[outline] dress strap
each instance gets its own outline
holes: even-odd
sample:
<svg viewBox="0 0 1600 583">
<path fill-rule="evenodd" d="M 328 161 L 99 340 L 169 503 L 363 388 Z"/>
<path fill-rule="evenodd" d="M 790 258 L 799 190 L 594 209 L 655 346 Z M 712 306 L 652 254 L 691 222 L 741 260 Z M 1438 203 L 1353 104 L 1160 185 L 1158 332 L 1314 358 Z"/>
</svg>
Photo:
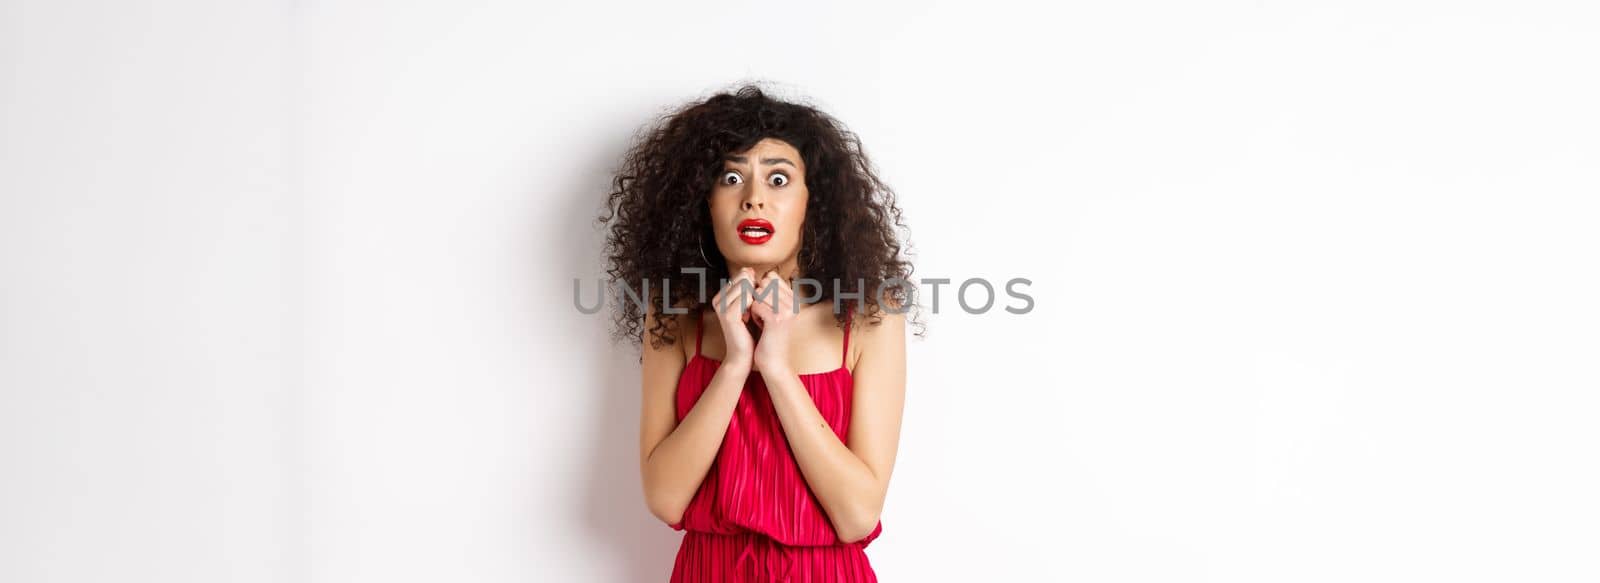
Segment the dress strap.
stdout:
<svg viewBox="0 0 1600 583">
<path fill-rule="evenodd" d="M 845 367 L 848 360 L 848 351 L 850 331 L 853 323 L 853 308 L 847 308 L 847 321 L 844 333 L 843 348 L 843 353 L 841 359 L 841 368 Z"/>
<path fill-rule="evenodd" d="M 697 311 L 697 321 L 695 325 L 697 332 L 695 350 L 695 356 L 699 356 L 701 353 L 701 341 L 703 334 L 703 317 L 699 317 L 699 313 Z"/>
</svg>

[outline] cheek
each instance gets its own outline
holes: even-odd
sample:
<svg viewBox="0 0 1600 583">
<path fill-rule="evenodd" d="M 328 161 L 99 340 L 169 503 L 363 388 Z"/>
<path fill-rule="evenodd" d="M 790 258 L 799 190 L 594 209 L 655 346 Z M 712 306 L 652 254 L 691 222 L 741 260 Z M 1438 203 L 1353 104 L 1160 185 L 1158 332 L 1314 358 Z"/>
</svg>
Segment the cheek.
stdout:
<svg viewBox="0 0 1600 583">
<path fill-rule="evenodd" d="M 709 212 L 715 222 L 720 223 L 724 220 L 732 216 L 737 210 L 737 204 L 729 201 L 730 197 L 720 196 L 713 194 L 707 201 Z"/>
<path fill-rule="evenodd" d="M 803 227 L 807 210 L 807 198 L 801 198 L 792 208 L 788 216 L 790 232 L 798 234 Z"/>
</svg>

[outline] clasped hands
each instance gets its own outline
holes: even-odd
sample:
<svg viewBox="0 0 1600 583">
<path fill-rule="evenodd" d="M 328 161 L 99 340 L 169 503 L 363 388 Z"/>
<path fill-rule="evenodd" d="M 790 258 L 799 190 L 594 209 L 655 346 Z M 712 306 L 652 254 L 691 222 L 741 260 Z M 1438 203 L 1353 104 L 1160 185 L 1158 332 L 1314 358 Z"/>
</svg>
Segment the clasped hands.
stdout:
<svg viewBox="0 0 1600 583">
<path fill-rule="evenodd" d="M 792 286 L 774 270 L 769 270 L 758 278 L 752 268 L 744 267 L 715 296 L 712 303 L 723 335 L 727 353 L 722 362 L 748 365 L 752 371 L 764 371 L 764 375 L 786 374 L 790 372 L 788 359 L 790 332 L 798 310 Z"/>
</svg>

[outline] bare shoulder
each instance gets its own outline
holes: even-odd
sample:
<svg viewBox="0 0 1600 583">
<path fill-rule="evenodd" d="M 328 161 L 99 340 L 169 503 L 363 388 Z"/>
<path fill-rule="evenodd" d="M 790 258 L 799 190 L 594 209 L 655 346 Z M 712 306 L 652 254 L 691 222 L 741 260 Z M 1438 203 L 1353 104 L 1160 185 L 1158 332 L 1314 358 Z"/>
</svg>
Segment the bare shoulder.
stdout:
<svg viewBox="0 0 1600 583">
<path fill-rule="evenodd" d="M 905 315 L 906 309 L 896 300 L 892 298 L 886 298 L 878 307 L 874 314 L 866 315 L 858 312 L 854 314 L 854 321 L 852 325 L 860 328 L 864 334 L 881 334 L 885 331 L 904 327 L 906 320 Z"/>
<path fill-rule="evenodd" d="M 663 317 L 660 306 L 652 304 L 646 310 L 642 332 L 642 350 L 647 353 L 652 352 L 670 354 L 675 351 L 687 358 L 688 353 L 685 344 L 686 337 L 694 333 L 693 322 L 694 310 L 687 313 L 671 314 L 673 317 Z M 661 341 L 657 346 L 656 331 L 659 326 L 659 333 L 666 338 L 670 338 L 671 342 Z M 680 302 L 673 311 L 687 307 L 686 302 Z"/>
<path fill-rule="evenodd" d="M 874 314 L 864 314 L 858 311 L 853 314 L 851 341 L 851 360 L 859 365 L 864 359 L 895 358 L 903 358 L 906 320 L 904 310 L 894 299 L 887 299 L 878 308 Z"/>
</svg>

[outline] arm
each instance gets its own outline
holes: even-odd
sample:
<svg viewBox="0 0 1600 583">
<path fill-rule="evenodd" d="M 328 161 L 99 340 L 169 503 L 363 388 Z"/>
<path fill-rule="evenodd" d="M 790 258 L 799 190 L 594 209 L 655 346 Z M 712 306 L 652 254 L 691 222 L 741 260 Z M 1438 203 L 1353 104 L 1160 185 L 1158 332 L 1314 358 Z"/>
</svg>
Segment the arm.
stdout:
<svg viewBox="0 0 1600 583">
<path fill-rule="evenodd" d="M 676 527 L 682 521 L 685 510 L 707 474 L 721 445 L 737 402 L 751 368 L 750 340 L 746 331 L 745 346 L 740 346 L 738 337 L 729 342 L 729 353 L 696 403 L 680 424 L 676 419 L 675 399 L 678 380 L 686 363 L 682 350 L 675 344 L 652 349 L 647 335 L 642 348 L 642 391 L 640 429 L 640 467 L 645 502 L 651 513 L 668 524 Z M 654 306 L 646 314 L 645 331 L 655 324 Z M 732 317 L 738 323 L 740 317 L 736 312 Z M 682 341 L 686 334 L 674 334 Z M 715 300 L 720 302 L 723 294 L 719 293 Z M 741 321 L 737 329 L 745 330 Z"/>
<path fill-rule="evenodd" d="M 821 503 L 842 542 L 854 542 L 869 536 L 879 521 L 898 447 L 905 391 L 905 322 L 903 314 L 884 313 L 879 326 L 857 326 L 852 345 L 859 345 L 862 354 L 852 374 L 854 385 L 851 420 L 846 442 L 842 442 L 825 421 L 796 373 L 780 358 L 764 359 L 758 364 L 791 449 L 805 479 Z M 774 317 L 774 313 L 758 305 L 754 309 L 758 316 Z M 769 323 L 762 342 L 774 331 Z"/>
<path fill-rule="evenodd" d="M 787 370 L 768 379 L 769 391 L 791 448 L 809 486 L 818 497 L 843 542 L 859 541 L 870 534 L 880 519 L 898 446 L 904 399 L 904 315 L 885 314 L 880 324 L 851 337 L 862 339 L 862 355 L 853 373 L 854 391 L 850 426 L 845 443 L 841 441 L 822 417 L 797 374 Z"/>
</svg>

